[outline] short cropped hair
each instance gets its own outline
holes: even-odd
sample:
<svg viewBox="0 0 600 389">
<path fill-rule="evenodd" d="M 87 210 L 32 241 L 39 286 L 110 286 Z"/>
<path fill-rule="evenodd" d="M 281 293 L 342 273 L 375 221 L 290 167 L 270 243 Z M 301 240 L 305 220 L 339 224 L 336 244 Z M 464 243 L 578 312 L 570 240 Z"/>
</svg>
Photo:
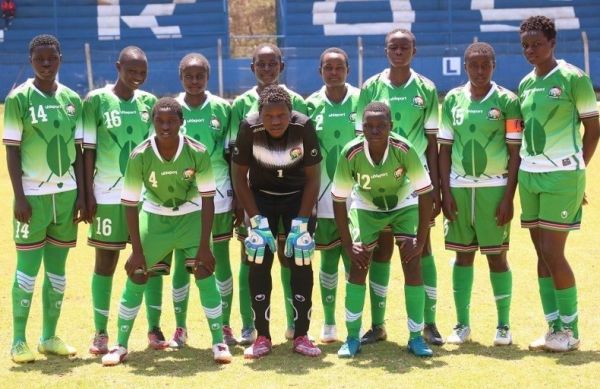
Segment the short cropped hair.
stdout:
<svg viewBox="0 0 600 389">
<path fill-rule="evenodd" d="M 259 112 L 261 112 L 263 107 L 268 104 L 274 104 L 281 103 L 286 105 L 291 112 L 292 110 L 292 105 L 290 96 L 288 92 L 282 87 L 278 85 L 269 85 L 263 89 L 259 96 Z"/>
<path fill-rule="evenodd" d="M 58 40 L 55 36 L 47 34 L 36 35 L 30 42 L 29 45 L 29 54 L 31 55 L 36 48 L 46 46 L 54 46 L 60 55 L 61 51 L 60 44 Z"/>
<path fill-rule="evenodd" d="M 177 102 L 175 98 L 171 97 L 162 97 L 157 101 L 152 110 L 152 118 L 154 118 L 158 112 L 163 112 L 167 111 L 176 113 L 183 122 L 183 114 L 181 105 Z"/>
<path fill-rule="evenodd" d="M 532 16 L 526 19 L 521 23 L 520 28 L 520 33 L 523 33 L 533 31 L 541 31 L 548 40 L 555 39 L 556 35 L 556 31 L 555 24 L 553 20 L 545 16 L 538 15 L 536 16 Z"/>
</svg>

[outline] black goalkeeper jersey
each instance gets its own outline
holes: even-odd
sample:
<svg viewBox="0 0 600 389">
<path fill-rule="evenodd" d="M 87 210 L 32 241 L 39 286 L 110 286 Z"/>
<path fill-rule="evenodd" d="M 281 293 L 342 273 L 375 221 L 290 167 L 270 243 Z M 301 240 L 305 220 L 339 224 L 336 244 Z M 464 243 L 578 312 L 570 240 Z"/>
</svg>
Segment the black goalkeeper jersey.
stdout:
<svg viewBox="0 0 600 389">
<path fill-rule="evenodd" d="M 303 114 L 296 111 L 292 111 L 289 125 L 284 135 L 278 139 L 272 138 L 265 129 L 258 113 L 251 115 L 241 123 L 239 133 L 233 151 L 233 160 L 237 165 L 249 166 L 249 186 L 254 190 L 277 195 L 294 193 L 302 190 L 306 181 L 304 167 L 320 163 L 322 158 L 315 130 L 309 118 Z"/>
</svg>

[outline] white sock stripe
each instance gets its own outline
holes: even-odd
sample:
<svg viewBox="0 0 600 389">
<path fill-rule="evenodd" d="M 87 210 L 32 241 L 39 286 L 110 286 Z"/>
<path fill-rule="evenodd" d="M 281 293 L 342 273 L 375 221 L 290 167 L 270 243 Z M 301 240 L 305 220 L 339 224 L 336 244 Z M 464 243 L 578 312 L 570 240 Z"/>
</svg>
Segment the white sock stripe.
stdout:
<svg viewBox="0 0 600 389">
<path fill-rule="evenodd" d="M 388 287 L 369 281 L 370 287 L 377 296 L 382 297 L 386 297 L 387 295 Z"/>
<path fill-rule="evenodd" d="M 109 310 L 105 310 L 98 308 L 94 308 L 94 311 L 106 317 L 110 316 L 109 315 Z"/>
<path fill-rule="evenodd" d="M 162 311 L 162 306 L 152 305 L 148 305 L 148 308 L 150 308 L 160 311 Z"/>
<path fill-rule="evenodd" d="M 268 321 L 270 321 L 270 304 L 265 311 L 265 319 Z M 255 319 L 255 315 L 254 315 L 254 319 Z M 253 310 L 253 315 L 254 313 L 254 312 Z"/>
<path fill-rule="evenodd" d="M 131 308 L 127 307 L 120 303 L 119 308 L 119 315 L 118 313 L 119 318 L 126 320 L 134 320 L 137 315 L 141 306 L 141 304 L 135 307 L 131 307 Z"/>
<path fill-rule="evenodd" d="M 233 286 L 233 278 L 229 278 L 223 281 L 216 280 L 216 283 L 219 288 L 224 287 L 228 287 Z"/>
<path fill-rule="evenodd" d="M 220 304 L 215 307 L 211 308 L 205 307 L 203 306 L 204 311 L 207 318 L 211 319 L 215 319 L 222 315 L 222 305 Z"/>
<path fill-rule="evenodd" d="M 234 279 L 230 278 L 222 282 L 218 281 L 219 280 L 216 281 L 217 287 L 219 291 L 221 296 L 232 294 L 233 292 L 233 280 Z"/>
<path fill-rule="evenodd" d="M 437 289 L 438 288 L 425 285 L 424 284 L 424 289 L 426 294 L 429 299 L 436 300 L 437 298 Z"/>
<path fill-rule="evenodd" d="M 63 294 L 65 290 L 66 282 L 66 278 L 63 274 L 62 276 L 47 272 L 46 273 L 46 274 L 51 284 L 53 289 L 55 292 Z"/>
<path fill-rule="evenodd" d="M 559 312 L 557 311 L 555 311 L 545 315 L 545 318 L 547 322 L 550 322 L 558 319 L 559 317 Z"/>
<path fill-rule="evenodd" d="M 346 322 L 347 321 L 349 321 L 350 322 L 358 320 L 362 315 L 362 311 L 357 313 L 354 313 L 347 309 L 345 309 Z"/>
<path fill-rule="evenodd" d="M 496 301 L 497 301 L 507 298 L 511 297 L 511 294 L 504 294 L 502 295 L 496 295 L 494 296 L 495 300 Z"/>
<path fill-rule="evenodd" d="M 578 312 L 576 312 L 572 315 L 560 315 L 561 322 L 566 323 L 564 324 L 569 324 L 576 320 L 578 316 Z"/>
<path fill-rule="evenodd" d="M 418 323 L 413 320 L 409 318 L 408 318 L 407 322 L 409 331 L 412 332 L 419 332 L 423 330 L 424 328 L 424 322 Z"/>
<path fill-rule="evenodd" d="M 178 303 L 183 301 L 188 297 L 189 293 L 189 288 L 190 284 L 189 283 L 184 286 L 180 288 L 173 288 L 172 291 L 172 297 L 174 302 Z"/>
<path fill-rule="evenodd" d="M 333 289 L 337 288 L 338 282 L 338 274 L 337 272 L 332 274 L 321 271 L 320 270 L 319 277 L 320 283 L 323 288 L 329 289 Z"/>
<path fill-rule="evenodd" d="M 34 275 L 33 277 L 29 276 L 22 272 L 18 271 L 16 273 L 16 277 L 17 283 L 20 289 L 21 289 L 28 293 L 33 293 L 35 284 L 35 280 L 36 278 Z"/>
</svg>

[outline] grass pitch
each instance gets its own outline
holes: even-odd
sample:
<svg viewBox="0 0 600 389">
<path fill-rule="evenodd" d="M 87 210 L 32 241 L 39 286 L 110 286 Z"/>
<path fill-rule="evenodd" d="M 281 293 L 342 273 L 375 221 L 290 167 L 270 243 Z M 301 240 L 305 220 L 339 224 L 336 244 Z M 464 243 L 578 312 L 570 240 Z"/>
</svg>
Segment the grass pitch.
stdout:
<svg viewBox="0 0 600 389">
<path fill-rule="evenodd" d="M 475 279 L 471 308 L 473 341 L 463 346 L 434 347 L 435 356 L 430 359 L 417 359 L 406 352 L 407 331 L 403 299 L 403 281 L 398 255 L 394 257 L 388 298 L 387 325 L 389 340 L 373 346 L 366 346 L 356 359 L 338 360 L 336 353 L 341 343 L 321 346 L 324 352 L 322 357 L 314 359 L 294 355 L 283 336 L 285 328 L 283 301 L 277 265 L 273 268 L 274 290 L 271 327 L 275 347 L 272 355 L 258 361 L 245 361 L 242 347 L 233 347 L 234 361 L 228 366 L 218 366 L 213 363 L 207 326 L 202 313 L 197 290 L 192 285 L 188 321 L 191 345 L 182 351 L 152 351 L 146 349 L 146 329 L 145 310 L 141 309 L 132 334 L 129 363 L 111 368 L 102 368 L 99 359 L 86 354 L 93 332 L 90 283 L 93 266 L 93 250 L 85 245 L 87 228 L 81 224 L 78 247 L 71 251 L 67 266 L 67 288 L 58 334 L 80 350 L 78 357 L 71 360 L 40 355 L 34 364 L 14 365 L 9 356 L 11 337 L 11 290 L 15 267 L 15 252 L 12 238 L 11 213 L 12 191 L 5 165 L 5 150 L 0 147 L 0 232 L 0 250 L 5 271 L 0 280 L 0 314 L 5 330 L 0 333 L 0 343 L 4 348 L 0 361 L 0 387 L 88 387 L 107 386 L 130 387 L 261 387 L 313 387 L 318 388 L 397 387 L 405 385 L 416 387 L 518 387 L 564 386 L 597 387 L 600 358 L 600 302 L 599 273 L 600 246 L 595 240 L 600 229 L 600 171 L 597 155 L 588 173 L 588 197 L 590 204 L 585 207 L 583 229 L 570 235 L 567 254 L 577 277 L 582 346 L 580 351 L 567 354 L 532 353 L 527 350 L 527 344 L 546 330 L 537 289 L 534 252 L 527 233 L 514 219 L 509 260 L 513 270 L 514 284 L 511 321 L 515 345 L 496 349 L 492 345 L 496 322 L 496 313 L 485 258 L 479 256 L 476 262 Z M 451 253 L 443 249 L 442 223 L 439 218 L 432 237 L 438 272 L 438 327 L 446 337 L 455 323 L 451 281 Z M 44 278 L 39 274 L 28 327 L 28 342 L 34 349 L 41 331 L 41 285 Z M 117 305 L 125 281 L 122 258 L 115 277 L 109 331 L 115 341 Z M 162 328 L 169 336 L 174 328 L 169 277 L 165 281 Z M 314 308 L 311 334 L 317 338 L 322 322 L 317 265 L 315 268 Z M 343 310 L 343 280 L 338 295 L 337 323 L 340 337 L 345 337 Z M 231 261 L 236 274 L 239 262 L 239 243 L 231 241 Z M 237 334 L 240 328 L 237 299 L 234 299 L 232 325 Z M 364 317 L 364 326 L 369 326 L 368 301 Z M 517 219 L 520 211 L 517 197 L 515 208 Z"/>
</svg>

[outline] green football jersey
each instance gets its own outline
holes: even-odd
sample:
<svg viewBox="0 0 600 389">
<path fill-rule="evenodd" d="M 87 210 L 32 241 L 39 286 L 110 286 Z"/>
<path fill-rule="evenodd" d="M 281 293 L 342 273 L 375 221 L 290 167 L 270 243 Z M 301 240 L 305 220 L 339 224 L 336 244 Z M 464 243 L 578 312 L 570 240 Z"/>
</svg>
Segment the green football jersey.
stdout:
<svg viewBox="0 0 600 389">
<path fill-rule="evenodd" d="M 126 171 L 121 201 L 125 206 L 137 206 L 143 189 L 143 209 L 150 213 L 171 216 L 181 215 L 201 210 L 201 197 L 214 197 L 216 188 L 209 155 L 205 146 L 189 137 L 180 133 L 178 150 L 172 160 L 168 161 L 162 159 L 157 147 L 155 136 L 151 136 L 132 151 Z"/>
<path fill-rule="evenodd" d="M 395 134 L 390 134 L 388 145 L 381 162 L 375 165 L 369 153 L 368 144 L 364 136 L 360 136 L 346 145 L 343 149 L 337 165 L 331 192 L 333 201 L 344 202 L 351 196 L 351 208 L 355 208 L 376 211 L 389 211 L 398 209 L 404 206 L 403 202 L 412 191 L 417 195 L 429 192 L 433 189 L 430 178 L 414 148 L 403 139 Z"/>
<path fill-rule="evenodd" d="M 258 112 L 258 103 L 259 97 L 256 86 L 234 99 L 232 106 L 231 117 L 226 144 L 228 148 L 232 148 L 236 141 L 239 130 L 240 123 L 252 113 Z M 292 109 L 301 113 L 307 114 L 307 110 L 305 101 L 300 95 L 286 87 L 285 85 L 279 85 L 282 87 L 288 92 L 291 98 L 292 105 Z"/>
<path fill-rule="evenodd" d="M 229 123 L 231 108 L 227 101 L 206 91 L 207 98 L 202 106 L 198 107 L 190 107 L 185 102 L 185 92 L 178 95 L 177 100 L 183 108 L 184 124 L 181 128 L 182 133 L 190 137 L 203 144 L 206 148 L 211 160 L 212 170 L 216 182 L 215 213 L 222 213 L 232 210 L 232 198 L 233 194 L 229 174 L 229 166 L 225 158 L 225 138 Z"/>
<path fill-rule="evenodd" d="M 83 120 L 84 148 L 96 150 L 95 172 L 94 179 L 94 194 L 98 204 L 119 204 L 123 178 L 130 154 L 135 147 L 148 137 L 152 126 L 151 111 L 157 100 L 152 94 L 138 90 L 134 91 L 133 97 L 129 100 L 124 100 L 118 97 L 113 91 L 114 85 L 110 84 L 90 92 L 83 103 Z"/>
<path fill-rule="evenodd" d="M 321 173 L 321 182 L 317 208 L 317 216 L 323 218 L 334 218 L 331 195 L 331 185 L 333 181 L 335 171 L 342 149 L 347 143 L 355 138 L 355 130 L 356 108 L 360 90 L 346 83 L 347 93 L 343 100 L 339 103 L 333 103 L 327 98 L 325 85 L 306 99 L 308 114 L 312 121 L 316 131 L 323 159 Z"/>
<path fill-rule="evenodd" d="M 516 95 L 508 90 L 493 83 L 491 89 L 483 99 L 477 100 L 472 99 L 470 91 L 470 83 L 450 91 L 445 97 L 442 107 L 441 126 L 437 137 L 440 144 L 452 145 L 450 183 L 451 187 L 468 187 L 501 186 L 507 183 L 507 171 L 508 153 L 507 144 L 520 144 L 522 133 L 521 117 L 518 99 Z"/>
<path fill-rule="evenodd" d="M 26 195 L 40 195 L 57 193 L 76 189 L 75 175 L 73 166 L 76 156 L 76 146 L 81 144 L 83 138 L 81 117 L 82 109 L 81 99 L 74 91 L 59 83 L 53 95 L 47 95 L 34 86 L 33 79 L 29 79 L 9 93 L 5 101 L 3 143 L 8 146 L 20 147 L 23 190 Z"/>
<path fill-rule="evenodd" d="M 534 71 L 525 76 L 520 83 L 518 92 L 522 114 L 525 122 L 521 152 L 522 163 L 519 169 L 532 172 L 546 172 L 551 171 L 584 169 L 585 165 L 582 153 L 582 141 L 580 133 L 581 119 L 598 116 L 598 109 L 596 103 L 596 98 L 590 78 L 582 71 L 574 66 L 559 59 L 557 66 L 543 77 L 536 76 Z"/>
<path fill-rule="evenodd" d="M 362 88 L 357 109 L 357 131 L 362 131 L 362 117 L 364 109 L 370 102 L 377 101 L 384 102 L 390 106 L 393 126 L 392 131 L 399 134 L 410 142 L 421 159 L 425 164 L 426 160 L 425 153 L 428 143 L 426 135 L 431 134 L 436 135 L 438 127 L 438 100 L 436 88 L 432 81 L 411 70 L 411 75 L 409 79 L 404 85 L 398 86 L 392 85 L 389 79 L 389 68 L 373 76 L 366 81 Z"/>
</svg>

